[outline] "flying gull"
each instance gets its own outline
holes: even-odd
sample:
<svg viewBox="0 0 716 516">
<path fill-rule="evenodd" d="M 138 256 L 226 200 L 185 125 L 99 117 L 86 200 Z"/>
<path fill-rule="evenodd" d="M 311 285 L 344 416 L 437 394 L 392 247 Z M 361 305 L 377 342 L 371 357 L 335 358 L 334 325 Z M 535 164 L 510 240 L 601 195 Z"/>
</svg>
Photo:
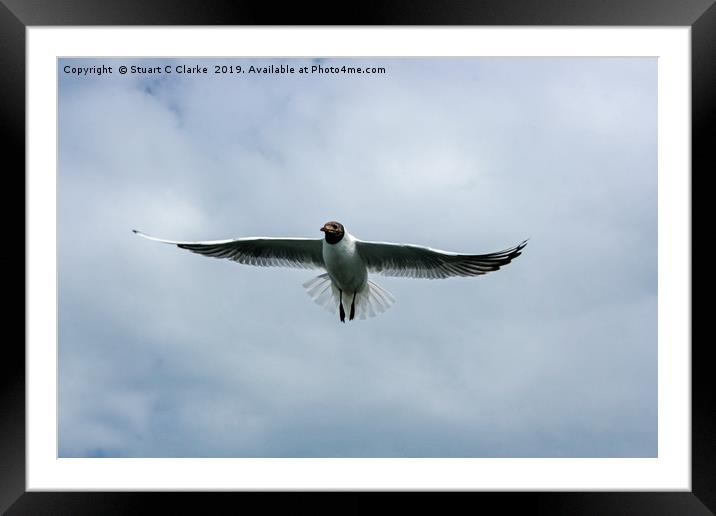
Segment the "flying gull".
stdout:
<svg viewBox="0 0 716 516">
<path fill-rule="evenodd" d="M 316 303 L 334 312 L 338 310 L 341 322 L 345 322 L 347 301 L 350 300 L 349 319 L 373 317 L 387 310 L 396 300 L 390 293 L 368 278 L 368 272 L 390 276 L 416 278 L 437 279 L 459 276 L 477 276 L 498 270 L 519 255 L 526 244 L 526 240 L 511 248 L 488 254 L 461 254 L 409 244 L 367 241 L 361 240 L 348 233 L 340 222 L 330 221 L 320 228 L 325 238 L 289 238 L 253 237 L 225 240 L 197 242 L 170 241 L 149 236 L 137 230 L 132 232 L 148 239 L 177 246 L 205 256 L 229 259 L 243 264 L 261 266 L 277 266 L 312 269 L 323 269 L 327 271 L 303 284 L 309 295 Z"/>
</svg>

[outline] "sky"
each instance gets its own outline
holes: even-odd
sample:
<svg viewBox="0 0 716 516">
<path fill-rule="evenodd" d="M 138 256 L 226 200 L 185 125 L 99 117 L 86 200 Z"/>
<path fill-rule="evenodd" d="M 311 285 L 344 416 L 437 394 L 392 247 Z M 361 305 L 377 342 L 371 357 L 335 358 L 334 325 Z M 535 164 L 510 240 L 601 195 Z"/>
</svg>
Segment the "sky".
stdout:
<svg viewBox="0 0 716 516">
<path fill-rule="evenodd" d="M 64 457 L 656 457 L 657 449 L 657 61 L 652 58 L 383 58 L 379 59 L 59 60 L 58 247 L 59 456 Z M 162 238 L 193 241 L 255 236 L 321 237 L 320 226 L 337 219 L 357 238 L 417 244 L 464 253 L 489 253 L 530 239 L 522 255 L 498 272 L 479 277 L 436 280 L 370 277 L 397 297 L 397 303 L 378 317 L 344 324 L 309 299 L 301 284 L 322 271 L 253 267 L 205 257 L 135 236 L 134 228 Z M 213 74 L 214 65 L 381 66 L 384 74 Z M 180 66 L 208 66 L 208 74 L 118 74 L 118 66 Z M 114 73 L 79 75 L 64 72 L 64 66 L 87 67 L 111 65 Z"/>
</svg>

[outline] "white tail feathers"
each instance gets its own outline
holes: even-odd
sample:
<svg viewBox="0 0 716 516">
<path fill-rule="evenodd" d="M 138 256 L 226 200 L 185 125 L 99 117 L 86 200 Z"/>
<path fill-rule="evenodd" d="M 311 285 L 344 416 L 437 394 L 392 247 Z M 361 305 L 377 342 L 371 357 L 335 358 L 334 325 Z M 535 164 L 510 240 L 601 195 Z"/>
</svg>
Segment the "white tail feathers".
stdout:
<svg viewBox="0 0 716 516">
<path fill-rule="evenodd" d="M 368 280 L 366 287 L 355 295 L 355 303 L 356 317 L 362 319 L 376 316 L 385 311 L 396 301 L 392 294 L 375 283 Z M 309 296 L 319 305 L 334 313 L 338 311 L 340 296 L 340 290 L 333 284 L 327 272 L 311 279 L 303 284 Z M 353 293 L 344 295 L 343 300 L 344 309 L 348 314 Z"/>
</svg>

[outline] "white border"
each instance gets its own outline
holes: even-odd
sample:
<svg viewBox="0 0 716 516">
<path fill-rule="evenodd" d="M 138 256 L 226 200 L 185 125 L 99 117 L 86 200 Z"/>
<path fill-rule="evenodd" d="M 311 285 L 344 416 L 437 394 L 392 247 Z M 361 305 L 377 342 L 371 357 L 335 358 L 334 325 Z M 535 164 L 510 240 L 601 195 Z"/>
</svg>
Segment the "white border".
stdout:
<svg viewBox="0 0 716 516">
<path fill-rule="evenodd" d="M 690 28 L 500 28 L 225 28 L 63 28 L 31 27 L 27 29 L 27 384 L 27 490 L 91 490 L 380 489 L 548 490 L 690 490 L 690 342 Z M 58 56 L 610 56 L 658 56 L 658 136 L 659 270 L 658 415 L 659 435 L 658 458 L 652 459 L 101 459 L 58 459 L 56 433 L 56 218 L 56 98 Z"/>
</svg>

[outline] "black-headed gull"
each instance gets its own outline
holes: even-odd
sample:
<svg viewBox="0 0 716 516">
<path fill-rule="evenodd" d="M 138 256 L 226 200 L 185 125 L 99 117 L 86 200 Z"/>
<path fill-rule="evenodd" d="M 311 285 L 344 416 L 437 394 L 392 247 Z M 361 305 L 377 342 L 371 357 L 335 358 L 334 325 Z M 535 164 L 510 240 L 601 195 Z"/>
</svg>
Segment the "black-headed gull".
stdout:
<svg viewBox="0 0 716 516">
<path fill-rule="evenodd" d="M 334 312 L 338 309 L 341 322 L 345 322 L 344 297 L 350 300 L 349 320 L 376 316 L 389 308 L 396 300 L 391 294 L 368 278 L 368 272 L 389 276 L 436 279 L 458 276 L 479 276 L 497 270 L 519 256 L 527 241 L 505 250 L 481 255 L 461 254 L 408 244 L 365 241 L 358 239 L 346 231 L 341 222 L 329 221 L 321 229 L 325 238 L 290 238 L 252 237 L 217 241 L 189 242 L 170 241 L 153 237 L 136 230 L 132 232 L 149 239 L 170 244 L 207 256 L 228 259 L 244 264 L 260 266 L 276 266 L 325 269 L 326 273 L 320 275 L 303 284 L 311 298 L 318 304 Z"/>
</svg>

